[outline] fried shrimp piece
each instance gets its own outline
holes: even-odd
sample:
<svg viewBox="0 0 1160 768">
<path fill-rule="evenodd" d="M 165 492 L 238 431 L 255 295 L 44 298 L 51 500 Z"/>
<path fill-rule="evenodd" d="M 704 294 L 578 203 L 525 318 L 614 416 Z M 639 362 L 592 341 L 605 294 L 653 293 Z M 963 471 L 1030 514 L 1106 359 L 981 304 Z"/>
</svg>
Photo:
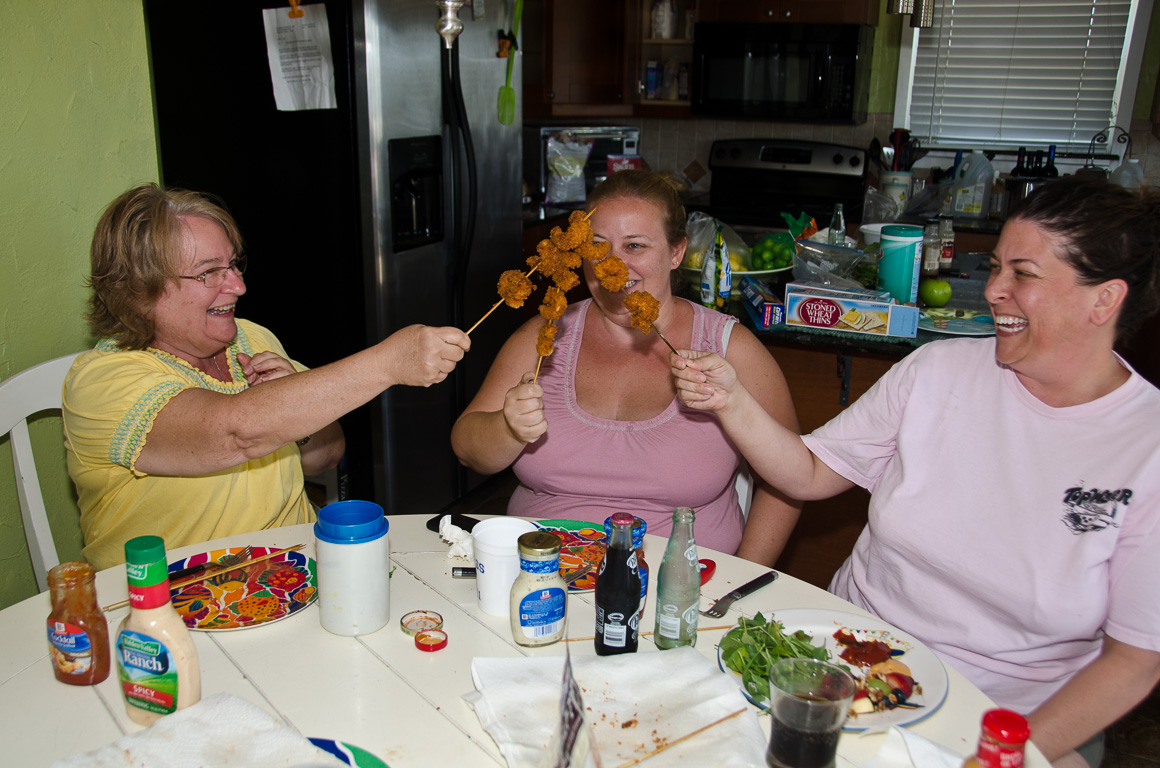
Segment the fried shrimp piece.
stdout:
<svg viewBox="0 0 1160 768">
<path fill-rule="evenodd" d="M 580 284 L 580 278 L 576 273 L 569 269 L 560 269 L 553 273 L 552 278 L 556 286 L 562 291 L 566 292 Z"/>
<path fill-rule="evenodd" d="M 498 282 L 498 292 L 506 304 L 512 308 L 520 308 L 533 291 L 534 286 L 530 279 L 520 270 L 507 270 L 502 273 Z"/>
<path fill-rule="evenodd" d="M 593 231 L 583 212 L 579 211 L 573 211 L 569 218 L 569 228 L 563 232 L 558 226 L 550 231 L 550 238 L 555 245 L 563 250 L 570 251 L 591 240 L 593 236 Z"/>
<path fill-rule="evenodd" d="M 623 305 L 630 313 L 632 317 L 631 322 L 632 326 L 647 334 L 652 328 L 653 324 L 659 315 L 660 302 L 646 291 L 640 290 L 631 293 L 624 299 Z"/>
<path fill-rule="evenodd" d="M 611 243 L 602 240 L 601 242 L 583 243 L 576 248 L 575 252 L 581 256 L 584 260 L 593 261 L 599 261 L 605 258 L 611 252 Z"/>
<path fill-rule="evenodd" d="M 555 286 L 549 286 L 546 291 L 543 300 L 539 309 L 539 313 L 546 319 L 550 321 L 558 320 L 563 314 L 568 304 L 563 291 L 559 288 Z"/>
<path fill-rule="evenodd" d="M 551 321 L 541 328 L 537 340 L 536 348 L 538 354 L 542 357 L 550 356 L 554 349 L 554 340 L 557 330 L 557 326 Z"/>
<path fill-rule="evenodd" d="M 527 259 L 528 266 L 537 268 L 543 275 L 550 276 L 559 269 L 567 256 L 566 252 L 561 250 L 548 239 L 540 241 L 537 247 L 537 253 Z"/>
<path fill-rule="evenodd" d="M 623 289 L 629 278 L 627 266 L 619 257 L 612 255 L 594 265 L 594 272 L 603 287 L 610 292 L 616 293 Z"/>
</svg>

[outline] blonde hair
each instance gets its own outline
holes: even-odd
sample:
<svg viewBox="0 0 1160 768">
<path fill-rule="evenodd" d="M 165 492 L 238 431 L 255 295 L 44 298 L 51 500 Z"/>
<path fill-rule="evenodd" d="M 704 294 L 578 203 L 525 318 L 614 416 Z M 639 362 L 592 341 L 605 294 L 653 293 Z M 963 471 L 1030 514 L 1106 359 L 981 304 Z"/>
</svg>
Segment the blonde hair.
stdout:
<svg viewBox="0 0 1160 768">
<path fill-rule="evenodd" d="M 91 333 L 97 337 L 114 336 L 122 349 L 144 349 L 152 343 L 154 335 L 153 309 L 167 285 L 178 280 L 184 229 L 188 218 L 204 218 L 220 225 L 237 255 L 242 254 L 242 239 L 236 223 L 222 205 L 205 194 L 179 189 L 165 190 L 151 182 L 132 188 L 115 199 L 103 212 L 94 231 L 90 252 L 91 274 L 86 283 L 92 290 L 87 317 Z"/>
</svg>

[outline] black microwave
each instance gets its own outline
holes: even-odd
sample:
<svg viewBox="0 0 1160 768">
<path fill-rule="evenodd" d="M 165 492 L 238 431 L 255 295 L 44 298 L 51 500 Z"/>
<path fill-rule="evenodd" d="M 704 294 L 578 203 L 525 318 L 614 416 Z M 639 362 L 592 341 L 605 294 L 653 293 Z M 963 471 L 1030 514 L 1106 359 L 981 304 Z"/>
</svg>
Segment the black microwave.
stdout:
<svg viewBox="0 0 1160 768">
<path fill-rule="evenodd" d="M 696 115 L 730 118 L 825 123 L 858 124 L 866 122 L 870 65 L 875 27 L 863 25 L 825 24 L 700 22 L 695 28 L 691 111 Z"/>
</svg>

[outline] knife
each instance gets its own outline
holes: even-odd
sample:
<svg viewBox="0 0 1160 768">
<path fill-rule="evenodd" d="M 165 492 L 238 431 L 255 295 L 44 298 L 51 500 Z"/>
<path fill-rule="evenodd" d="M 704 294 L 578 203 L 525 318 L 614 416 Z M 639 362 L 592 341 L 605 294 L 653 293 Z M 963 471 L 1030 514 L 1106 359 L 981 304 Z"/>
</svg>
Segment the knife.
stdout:
<svg viewBox="0 0 1160 768">
<path fill-rule="evenodd" d="M 719 599 L 707 610 L 700 613 L 715 618 L 721 618 L 735 601 L 758 590 L 776 580 L 779 574 L 775 571 L 770 571 L 746 583 Z"/>
</svg>

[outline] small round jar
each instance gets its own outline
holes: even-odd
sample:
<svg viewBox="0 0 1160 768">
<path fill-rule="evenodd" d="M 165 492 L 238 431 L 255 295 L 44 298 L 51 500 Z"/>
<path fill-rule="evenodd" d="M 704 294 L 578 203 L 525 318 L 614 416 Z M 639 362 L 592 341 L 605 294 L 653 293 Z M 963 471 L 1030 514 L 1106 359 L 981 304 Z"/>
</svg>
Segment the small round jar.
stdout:
<svg viewBox="0 0 1160 768">
<path fill-rule="evenodd" d="M 638 517 L 634 517 L 634 523 L 632 531 L 632 539 L 633 547 L 636 553 L 638 569 L 641 581 L 640 610 L 643 616 L 647 601 L 647 592 L 650 569 L 645 559 L 644 544 L 644 538 L 647 531 L 647 522 Z M 607 548 L 611 538 L 611 516 L 604 522 L 605 538 L 604 543 Z"/>
<path fill-rule="evenodd" d="M 550 644 L 561 640 L 565 630 L 567 587 L 559 571 L 560 538 L 544 530 L 521 534 L 518 540 L 520 571 L 510 592 L 510 620 L 513 638 L 517 644 L 532 647 Z"/>
</svg>

